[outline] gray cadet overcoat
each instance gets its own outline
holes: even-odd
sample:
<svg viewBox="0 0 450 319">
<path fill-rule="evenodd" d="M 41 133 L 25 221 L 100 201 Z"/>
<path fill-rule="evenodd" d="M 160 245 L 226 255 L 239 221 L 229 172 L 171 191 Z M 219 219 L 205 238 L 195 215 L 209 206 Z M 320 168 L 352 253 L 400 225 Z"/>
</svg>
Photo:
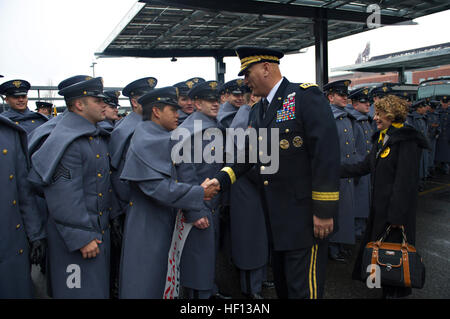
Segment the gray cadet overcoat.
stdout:
<svg viewBox="0 0 450 319">
<path fill-rule="evenodd" d="M 354 123 L 353 127 L 354 131 L 356 153 L 358 160 L 364 159 L 369 154 L 372 147 L 371 139 L 374 132 L 373 130 L 372 121 L 369 116 L 354 109 L 352 105 L 348 105 L 346 109 L 354 118 Z M 360 218 L 367 218 L 370 210 L 370 174 L 354 179 L 355 217 Z"/>
<path fill-rule="evenodd" d="M 135 112 L 131 112 L 117 124 L 111 134 L 111 135 L 108 147 L 111 155 L 111 180 L 118 200 L 116 201 L 119 207 L 113 209 L 115 217 L 120 213 L 125 213 L 129 205 L 130 197 L 130 188 L 128 182 L 120 179 L 130 141 L 138 124 L 142 122 L 142 117 Z"/>
<path fill-rule="evenodd" d="M 231 246 L 232 260 L 239 269 L 247 270 L 256 269 L 265 266 L 268 262 L 269 247 L 265 220 L 260 193 L 254 178 L 248 178 L 253 171 L 251 171 L 240 178 L 231 186 L 230 193 L 230 216 Z M 243 104 L 233 116 L 225 116 L 224 119 L 230 119 L 229 127 L 247 129 L 251 107 Z M 234 146 L 235 150 L 234 153 L 236 158 L 237 149 L 244 146 Z M 234 141 L 227 138 L 227 143 Z M 227 144 L 226 149 L 230 147 Z"/>
<path fill-rule="evenodd" d="M 26 132 L 18 125 L 0 115 L 0 181 L 1 189 L 0 196 L 0 203 L 2 207 L 0 217 L 0 299 L 11 298 L 33 298 L 33 288 L 31 278 L 31 267 L 29 259 L 29 242 L 46 237 L 42 220 L 36 209 L 35 199 L 31 192 L 30 185 L 27 180 L 29 164 Z"/>
<path fill-rule="evenodd" d="M 337 229 L 330 238 L 330 242 L 346 244 L 355 244 L 355 226 L 354 222 L 355 218 L 355 213 L 354 186 L 352 178 L 340 178 L 339 197 L 339 207 L 337 219 Z M 341 108 L 334 105 L 330 105 L 336 124 L 339 138 L 341 158 L 341 164 L 346 163 L 352 163 L 356 161 L 356 152 L 354 134 L 351 120 L 348 112 Z"/>
<path fill-rule="evenodd" d="M 28 133 L 29 133 L 39 126 L 48 121 L 48 118 L 44 115 L 37 112 L 34 112 L 28 109 L 27 108 L 24 112 L 20 112 L 13 109 L 11 109 L 1 114 L 8 118 L 12 121 L 19 125 Z"/>
<path fill-rule="evenodd" d="M 49 275 L 54 298 L 109 298 L 109 280 L 110 236 L 109 223 L 113 197 L 112 192 L 108 151 L 108 133 L 79 115 L 69 111 L 57 124 L 44 143 L 32 156 L 32 168 L 29 179 L 42 186 L 50 215 L 47 222 L 48 241 Z M 95 239 L 100 240 L 100 254 L 90 259 L 83 259 L 80 249 Z"/>
<path fill-rule="evenodd" d="M 170 157 L 171 147 L 170 133 L 159 125 L 151 121 L 143 121 L 137 125 L 135 133 L 131 140 L 121 178 L 129 182 L 131 187 L 129 209 L 126 213 L 120 272 L 119 298 L 144 298 L 159 299 L 163 297 L 166 280 L 168 256 L 178 208 L 198 210 L 202 209 L 204 192 L 201 186 L 194 186 L 178 182 L 175 168 Z"/>
<path fill-rule="evenodd" d="M 199 290 L 210 290 L 214 287 L 216 254 L 218 249 L 219 229 L 219 206 L 221 198 L 219 194 L 210 201 L 205 202 L 205 208 L 200 211 L 184 210 L 187 222 L 194 222 L 203 217 L 207 217 L 209 221 L 210 226 L 205 229 L 192 228 L 189 234 L 185 244 L 181 260 L 181 285 L 188 288 Z M 218 150 L 213 148 L 210 144 L 213 140 L 208 140 L 205 131 L 210 128 L 218 128 L 219 125 L 215 119 L 209 117 L 202 113 L 197 111 L 190 115 L 183 123 L 180 127 L 189 130 L 190 136 L 186 140 L 190 139 L 191 143 L 191 163 L 182 163 L 178 165 L 177 170 L 180 181 L 186 183 L 194 185 L 199 185 L 207 178 L 213 178 L 215 174 L 222 168 L 223 163 L 206 163 L 202 156 L 201 163 L 194 163 L 194 142 L 195 136 L 202 135 L 202 143 L 199 148 L 200 153 L 211 153 L 220 152 L 223 157 L 223 149 Z M 194 121 L 201 121 L 202 125 L 202 130 L 194 130 Z"/>
</svg>

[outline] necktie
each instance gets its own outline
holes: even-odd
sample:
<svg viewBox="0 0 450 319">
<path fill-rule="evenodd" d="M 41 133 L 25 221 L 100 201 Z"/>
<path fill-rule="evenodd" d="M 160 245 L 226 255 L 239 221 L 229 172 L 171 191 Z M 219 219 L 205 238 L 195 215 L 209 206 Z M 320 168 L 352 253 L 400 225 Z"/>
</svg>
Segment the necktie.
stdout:
<svg viewBox="0 0 450 319">
<path fill-rule="evenodd" d="M 262 99 L 263 113 L 263 118 L 264 118 L 266 113 L 269 106 L 268 100 L 265 98 Z"/>
</svg>

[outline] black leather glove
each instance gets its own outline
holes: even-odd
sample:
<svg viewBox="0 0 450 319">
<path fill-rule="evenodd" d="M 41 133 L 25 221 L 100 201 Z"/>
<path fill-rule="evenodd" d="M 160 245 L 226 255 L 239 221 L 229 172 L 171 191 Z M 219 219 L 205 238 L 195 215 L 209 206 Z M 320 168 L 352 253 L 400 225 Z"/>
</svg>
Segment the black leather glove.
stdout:
<svg viewBox="0 0 450 319">
<path fill-rule="evenodd" d="M 124 219 L 123 214 L 122 214 L 111 220 L 111 240 L 113 245 L 117 247 L 121 247 L 123 236 Z"/>
<path fill-rule="evenodd" d="M 45 264 L 46 259 L 47 243 L 47 239 L 43 238 L 45 239 L 39 239 L 32 242 L 31 241 L 30 258 L 31 263 L 37 265 L 41 265 L 41 269 L 43 264 Z"/>
</svg>

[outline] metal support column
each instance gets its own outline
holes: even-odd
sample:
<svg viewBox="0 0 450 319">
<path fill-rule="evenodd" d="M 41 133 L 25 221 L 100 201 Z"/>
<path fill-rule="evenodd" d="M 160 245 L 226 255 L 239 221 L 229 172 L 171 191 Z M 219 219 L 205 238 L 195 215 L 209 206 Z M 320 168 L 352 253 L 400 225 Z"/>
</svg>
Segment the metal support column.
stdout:
<svg viewBox="0 0 450 319">
<path fill-rule="evenodd" d="M 324 84 L 328 83 L 328 20 L 320 18 L 316 18 L 314 21 L 315 50 L 316 77 L 316 82 L 322 89 Z"/>
<path fill-rule="evenodd" d="M 403 67 L 398 70 L 398 82 L 402 84 L 405 84 L 406 83 L 405 68 Z"/>
<path fill-rule="evenodd" d="M 216 81 L 223 83 L 225 82 L 225 78 L 224 77 L 226 70 L 226 66 L 224 62 L 223 61 L 223 57 L 221 56 L 216 56 L 215 59 Z"/>
</svg>

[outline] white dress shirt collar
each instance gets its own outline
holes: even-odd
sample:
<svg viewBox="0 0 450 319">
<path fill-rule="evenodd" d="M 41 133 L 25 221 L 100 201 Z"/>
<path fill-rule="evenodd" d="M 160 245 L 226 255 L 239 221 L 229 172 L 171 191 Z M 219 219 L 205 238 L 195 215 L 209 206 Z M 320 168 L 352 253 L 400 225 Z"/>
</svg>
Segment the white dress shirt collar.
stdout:
<svg viewBox="0 0 450 319">
<path fill-rule="evenodd" d="M 277 91 L 283 80 L 283 78 L 281 78 L 281 80 L 273 87 L 269 93 L 266 98 L 269 103 L 269 106 L 272 101 Z"/>
</svg>

